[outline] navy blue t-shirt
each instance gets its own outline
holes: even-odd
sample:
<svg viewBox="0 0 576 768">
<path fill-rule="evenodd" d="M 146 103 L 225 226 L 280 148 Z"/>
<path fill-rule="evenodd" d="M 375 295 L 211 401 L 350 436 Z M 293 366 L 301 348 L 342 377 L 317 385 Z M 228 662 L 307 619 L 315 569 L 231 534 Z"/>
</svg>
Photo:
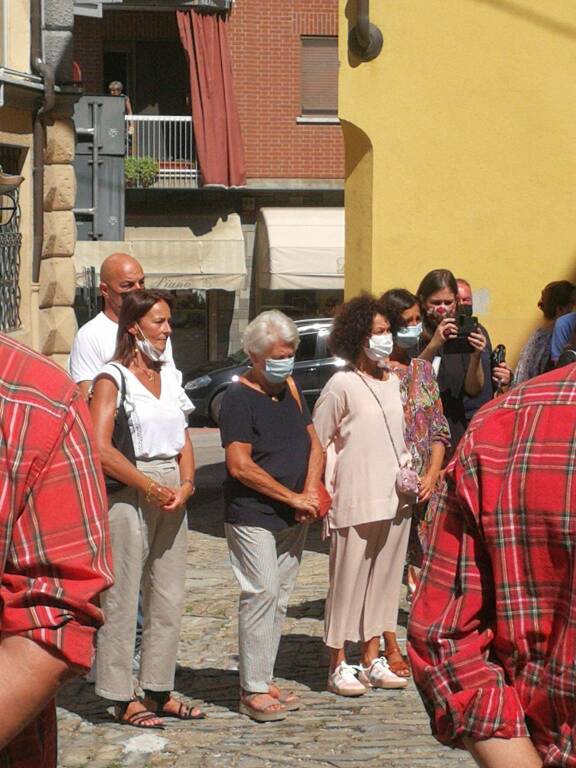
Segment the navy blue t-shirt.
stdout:
<svg viewBox="0 0 576 768">
<path fill-rule="evenodd" d="M 221 440 L 224 447 L 234 442 L 249 443 L 252 447 L 252 460 L 282 485 L 297 493 L 303 490 L 307 473 L 310 453 L 310 437 L 306 427 L 312 423 L 309 410 L 302 395 L 303 414 L 286 385 L 277 400 L 240 382 L 229 385 L 223 400 L 220 415 Z M 225 520 L 229 523 L 259 527 L 271 530 L 279 530 L 295 523 L 294 510 L 287 505 L 249 488 L 228 473 L 224 484 Z"/>
</svg>

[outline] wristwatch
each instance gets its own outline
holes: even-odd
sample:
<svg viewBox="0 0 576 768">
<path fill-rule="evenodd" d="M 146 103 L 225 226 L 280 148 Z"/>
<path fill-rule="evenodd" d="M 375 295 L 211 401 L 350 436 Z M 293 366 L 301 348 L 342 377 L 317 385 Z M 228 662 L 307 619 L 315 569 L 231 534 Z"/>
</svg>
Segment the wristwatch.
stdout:
<svg viewBox="0 0 576 768">
<path fill-rule="evenodd" d="M 196 488 L 196 487 L 193 480 L 189 478 L 187 478 L 182 480 L 180 485 L 182 486 L 187 483 L 189 483 L 191 487 L 191 495 L 195 494 Z"/>
</svg>

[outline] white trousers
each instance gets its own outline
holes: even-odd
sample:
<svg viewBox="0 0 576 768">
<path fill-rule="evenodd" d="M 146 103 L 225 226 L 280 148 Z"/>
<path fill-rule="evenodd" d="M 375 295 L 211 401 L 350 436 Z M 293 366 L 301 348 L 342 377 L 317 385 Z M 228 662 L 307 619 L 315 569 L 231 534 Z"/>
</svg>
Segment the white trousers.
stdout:
<svg viewBox="0 0 576 768">
<path fill-rule="evenodd" d="M 226 524 L 225 529 L 233 571 L 241 589 L 239 604 L 239 632 L 240 684 L 243 690 L 253 693 L 266 693 L 271 681 L 289 599 L 297 577 L 308 526 L 300 524 L 278 531 L 271 531 L 258 527 Z"/>
<path fill-rule="evenodd" d="M 143 496 L 132 489 L 126 489 L 110 496 L 110 531 L 115 580 L 114 586 L 102 594 L 101 605 L 105 615 L 105 623 L 98 632 L 96 662 L 96 694 L 113 701 L 127 701 L 133 696 L 132 661 L 136 631 L 139 591 L 142 586 L 143 627 L 139 686 L 156 692 L 173 690 L 180 625 L 185 593 L 185 576 L 187 552 L 187 523 L 185 509 L 171 514 L 144 502 Z M 176 460 L 138 461 L 138 469 L 160 484 L 176 488 L 180 482 Z"/>
</svg>

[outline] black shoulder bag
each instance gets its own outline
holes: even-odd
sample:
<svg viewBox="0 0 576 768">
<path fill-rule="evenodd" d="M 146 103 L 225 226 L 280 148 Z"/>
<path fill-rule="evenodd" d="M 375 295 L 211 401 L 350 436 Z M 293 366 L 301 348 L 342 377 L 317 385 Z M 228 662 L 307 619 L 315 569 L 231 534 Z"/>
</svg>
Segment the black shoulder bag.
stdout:
<svg viewBox="0 0 576 768">
<path fill-rule="evenodd" d="M 111 441 L 114 448 L 115 448 L 134 465 L 136 464 L 135 452 L 129 425 L 129 420 L 124 407 L 126 396 L 126 386 L 125 377 L 121 369 L 117 366 L 112 364 L 119 371 L 121 378 L 121 393 L 120 402 L 115 412 L 114 426 Z M 114 493 L 125 488 L 126 484 L 110 476 L 105 474 L 105 481 L 106 489 L 108 494 Z"/>
</svg>

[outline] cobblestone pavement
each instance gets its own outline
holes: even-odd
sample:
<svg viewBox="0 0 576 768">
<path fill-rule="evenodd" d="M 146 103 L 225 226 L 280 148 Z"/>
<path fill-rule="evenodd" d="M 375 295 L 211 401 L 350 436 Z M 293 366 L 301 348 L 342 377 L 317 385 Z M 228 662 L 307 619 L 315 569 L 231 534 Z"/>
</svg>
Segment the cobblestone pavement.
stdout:
<svg viewBox="0 0 576 768">
<path fill-rule="evenodd" d="M 434 768 L 471 767 L 475 764 L 465 753 L 441 747 L 430 737 L 428 719 L 412 683 L 403 691 L 372 691 L 359 699 L 345 699 L 326 692 L 327 660 L 321 639 L 323 609 L 327 583 L 327 550 L 316 525 L 311 531 L 285 625 L 276 670 L 278 679 L 300 693 L 306 707 L 279 723 L 257 724 L 237 713 L 238 699 L 236 612 L 238 589 L 230 569 L 223 532 L 220 490 L 222 468 L 216 433 L 209 430 L 194 430 L 193 439 L 201 467 L 198 472 L 199 490 L 190 509 L 186 607 L 183 618 L 176 683 L 178 693 L 206 709 L 207 720 L 189 723 L 170 721 L 165 731 L 145 731 L 113 723 L 105 702 L 95 698 L 93 686 L 79 679 L 67 684 L 59 696 L 60 768 L 119 768 L 125 766 L 176 768 L 262 768 L 270 766 L 297 766 L 301 768 L 340 768 L 371 767 Z M 399 618 L 399 638 L 405 638 L 406 607 L 403 602 Z"/>
</svg>

